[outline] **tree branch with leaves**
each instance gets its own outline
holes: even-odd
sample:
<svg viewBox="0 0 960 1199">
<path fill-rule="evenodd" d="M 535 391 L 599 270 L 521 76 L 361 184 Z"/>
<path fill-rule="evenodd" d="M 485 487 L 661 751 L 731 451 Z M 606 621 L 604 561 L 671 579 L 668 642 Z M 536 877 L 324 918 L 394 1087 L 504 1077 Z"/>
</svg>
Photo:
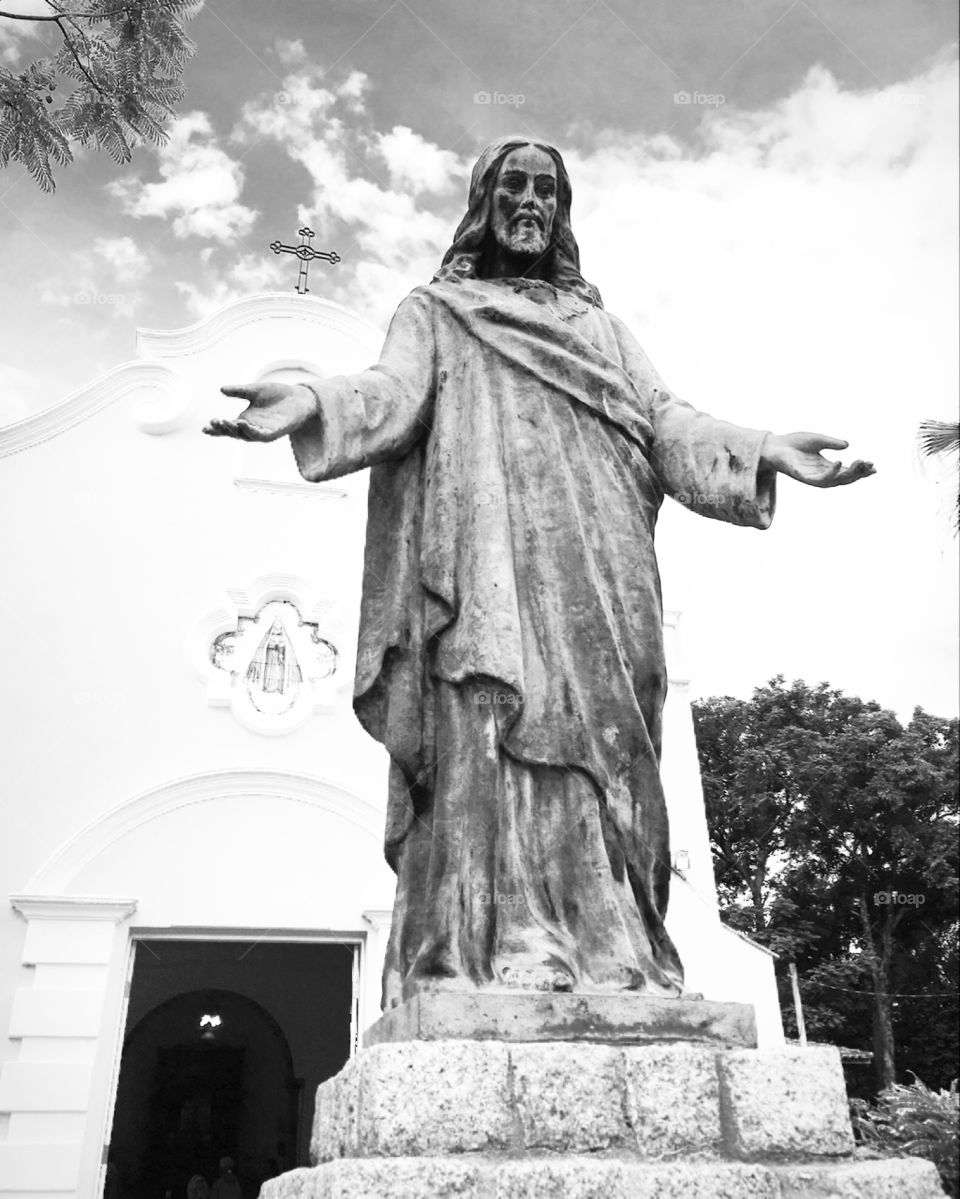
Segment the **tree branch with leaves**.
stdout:
<svg viewBox="0 0 960 1199">
<path fill-rule="evenodd" d="M 195 49 L 182 24 L 196 12 L 196 0 L 75 0 L 71 3 L 46 0 L 50 13 L 27 14 L 0 8 L 0 22 L 29 22 L 38 27 L 55 27 L 62 44 L 55 55 L 33 61 L 18 73 L 0 64 L 0 167 L 20 162 L 44 191 L 55 190 L 54 168 L 71 163 L 75 146 L 105 151 L 119 164 L 129 162 L 134 148 L 142 143 L 162 144 L 166 139 L 166 123 L 184 94 L 181 82 L 184 68 Z"/>
</svg>

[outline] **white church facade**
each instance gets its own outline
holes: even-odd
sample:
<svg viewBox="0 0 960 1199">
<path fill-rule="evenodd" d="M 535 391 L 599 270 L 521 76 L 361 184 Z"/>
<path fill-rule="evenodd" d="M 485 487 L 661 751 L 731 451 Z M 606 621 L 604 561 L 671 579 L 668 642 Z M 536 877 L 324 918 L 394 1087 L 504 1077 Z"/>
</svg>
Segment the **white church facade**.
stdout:
<svg viewBox="0 0 960 1199">
<path fill-rule="evenodd" d="M 353 373 L 376 361 L 383 335 L 374 325 L 325 300 L 290 293 L 249 296 L 184 330 L 139 332 L 136 357 L 52 408 L 0 430 L 4 573 L 4 826 L 0 862 L 0 1199 L 123 1196 L 147 1168 L 159 1199 L 195 1167 L 211 1181 L 209 1161 L 229 1152 L 247 1184 L 308 1161 L 313 1090 L 354 1052 L 361 1031 L 379 1016 L 380 977 L 393 897 L 393 877 L 382 855 L 387 755 L 357 724 L 351 706 L 366 510 L 366 475 L 309 485 L 297 475 L 286 440 L 266 447 L 201 436 L 203 423 L 236 404 L 218 395 L 221 383 Z M 688 985 L 708 998 L 755 1003 L 761 1047 L 783 1040 L 772 957 L 719 923 L 686 676 L 679 658 L 675 614 L 666 625 L 670 689 L 665 715 L 663 771 L 671 822 L 674 874 L 668 925 L 686 966 Z"/>
</svg>

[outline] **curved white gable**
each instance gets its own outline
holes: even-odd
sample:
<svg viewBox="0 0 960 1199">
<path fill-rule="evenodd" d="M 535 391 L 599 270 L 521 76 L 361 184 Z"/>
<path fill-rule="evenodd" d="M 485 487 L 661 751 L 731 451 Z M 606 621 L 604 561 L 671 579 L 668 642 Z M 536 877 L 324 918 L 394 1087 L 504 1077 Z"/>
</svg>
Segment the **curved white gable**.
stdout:
<svg viewBox="0 0 960 1199">
<path fill-rule="evenodd" d="M 137 358 L 117 367 L 47 409 L 0 428 L 0 457 L 17 453 L 53 438 L 121 399 L 138 400 L 133 419 L 145 433 L 166 433 L 178 423 L 189 403 L 188 389 L 176 369 L 177 362 L 200 355 L 236 333 L 267 323 L 286 322 L 279 339 L 297 343 L 292 348 L 302 350 L 317 332 L 356 349 L 366 365 L 376 360 L 383 341 L 382 331 L 338 304 L 314 296 L 283 292 L 256 294 L 233 301 L 197 323 L 178 330 L 137 330 Z M 278 330 L 271 329 L 271 340 L 277 339 Z"/>
<path fill-rule="evenodd" d="M 178 330 L 137 329 L 137 350 L 140 357 L 152 360 L 195 354 L 216 344 L 228 335 L 249 325 L 268 320 L 289 320 L 302 321 L 334 332 L 354 342 L 362 349 L 378 352 L 383 340 L 383 332 L 339 304 L 310 295 L 298 295 L 292 292 L 271 292 L 251 295 L 232 301 L 195 324 Z"/>
<path fill-rule="evenodd" d="M 76 391 L 57 404 L 0 429 L 0 458 L 21 452 L 59 435 L 119 400 L 143 393 L 148 407 L 158 396 L 169 399 L 177 408 L 178 375 L 163 363 L 134 360 L 117 367 Z"/>
</svg>

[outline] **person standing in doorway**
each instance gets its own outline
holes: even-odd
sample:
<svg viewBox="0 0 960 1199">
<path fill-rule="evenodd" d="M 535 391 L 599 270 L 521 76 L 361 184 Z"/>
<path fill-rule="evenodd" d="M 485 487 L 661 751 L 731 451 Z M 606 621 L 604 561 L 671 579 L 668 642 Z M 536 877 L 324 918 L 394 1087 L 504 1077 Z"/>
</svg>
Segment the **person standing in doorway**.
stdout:
<svg viewBox="0 0 960 1199">
<path fill-rule="evenodd" d="M 210 1193 L 210 1199 L 243 1199 L 241 1186 L 234 1172 L 234 1163 L 232 1158 L 226 1156 L 221 1159 L 219 1164 L 220 1170 L 220 1175 L 214 1183 Z"/>
</svg>

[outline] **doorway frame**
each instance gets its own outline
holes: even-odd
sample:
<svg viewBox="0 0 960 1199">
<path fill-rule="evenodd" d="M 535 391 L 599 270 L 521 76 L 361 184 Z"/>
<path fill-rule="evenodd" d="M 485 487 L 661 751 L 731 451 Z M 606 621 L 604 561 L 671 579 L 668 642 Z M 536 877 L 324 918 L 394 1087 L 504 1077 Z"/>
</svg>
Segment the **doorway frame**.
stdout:
<svg viewBox="0 0 960 1199">
<path fill-rule="evenodd" d="M 279 944 L 326 944 L 352 946 L 351 999 L 350 1060 L 357 1054 L 361 1029 L 363 984 L 367 967 L 369 930 L 344 931 L 289 929 L 220 928 L 205 926 L 151 928 L 144 926 L 128 929 L 121 966 L 122 993 L 117 1014 L 112 1021 L 113 1039 L 109 1083 L 98 1137 L 99 1157 L 95 1195 L 97 1199 L 103 1199 L 108 1155 L 112 1136 L 129 1005 L 139 941 L 249 942 Z"/>
</svg>

